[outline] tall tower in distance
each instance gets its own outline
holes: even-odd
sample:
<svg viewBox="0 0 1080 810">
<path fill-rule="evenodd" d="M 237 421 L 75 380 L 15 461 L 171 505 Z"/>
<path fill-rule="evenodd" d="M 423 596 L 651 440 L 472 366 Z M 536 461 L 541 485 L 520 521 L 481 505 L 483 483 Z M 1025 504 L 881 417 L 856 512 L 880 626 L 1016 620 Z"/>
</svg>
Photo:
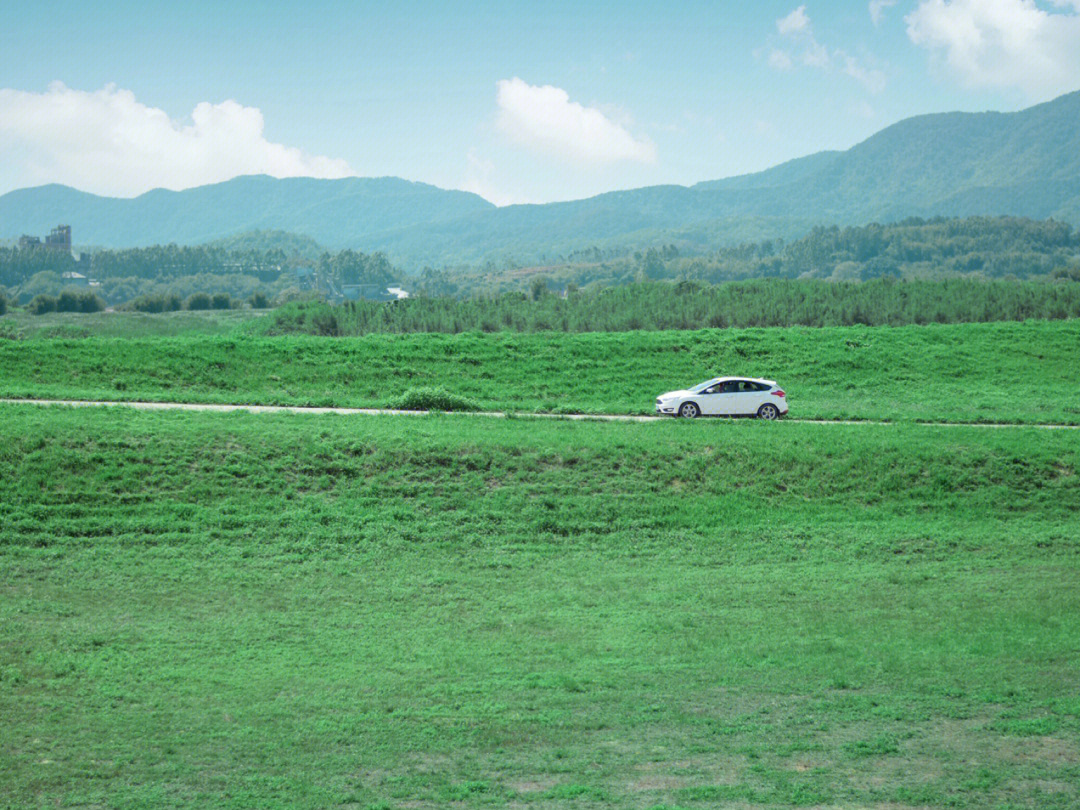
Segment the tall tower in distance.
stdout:
<svg viewBox="0 0 1080 810">
<path fill-rule="evenodd" d="M 55 227 L 45 239 L 44 246 L 51 249 L 62 250 L 70 253 L 71 249 L 71 226 L 62 224 Z"/>
</svg>

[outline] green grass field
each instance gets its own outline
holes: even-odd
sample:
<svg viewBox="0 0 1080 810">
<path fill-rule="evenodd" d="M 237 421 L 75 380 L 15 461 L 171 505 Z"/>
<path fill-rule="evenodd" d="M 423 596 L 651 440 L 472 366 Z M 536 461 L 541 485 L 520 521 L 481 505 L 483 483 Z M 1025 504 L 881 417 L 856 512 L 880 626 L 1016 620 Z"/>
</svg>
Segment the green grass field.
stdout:
<svg viewBox="0 0 1080 810">
<path fill-rule="evenodd" d="M 793 417 L 938 421 L 1080 423 L 1077 376 L 1080 365 L 1080 321 L 1070 321 L 882 327 L 795 328 L 575 334 L 465 334 L 373 335 L 361 338 L 264 337 L 237 330 L 227 336 L 190 334 L 173 337 L 100 337 L 0 341 L 0 396 L 363 406 L 384 406 L 412 387 L 439 386 L 490 409 L 551 412 L 650 413 L 657 393 L 689 385 L 722 373 L 776 378 L 787 391 Z"/>
<path fill-rule="evenodd" d="M 110 311 L 94 313 L 53 313 L 33 315 L 23 309 L 13 309 L 0 319 L 0 339 L 82 339 L 90 337 L 137 337 L 232 333 L 243 326 L 258 322 L 266 313 L 252 310 L 236 310 L 182 311 L 152 314 L 137 312 Z"/>
<path fill-rule="evenodd" d="M 1071 808 L 1080 803 L 1080 437 L 1074 431 L 738 422 L 615 424 L 440 416 L 415 418 L 159 413 L 0 406 L 0 807 L 565 808 L 851 807 Z M 308 344 L 296 342 L 291 356 L 310 364 Z"/>
</svg>

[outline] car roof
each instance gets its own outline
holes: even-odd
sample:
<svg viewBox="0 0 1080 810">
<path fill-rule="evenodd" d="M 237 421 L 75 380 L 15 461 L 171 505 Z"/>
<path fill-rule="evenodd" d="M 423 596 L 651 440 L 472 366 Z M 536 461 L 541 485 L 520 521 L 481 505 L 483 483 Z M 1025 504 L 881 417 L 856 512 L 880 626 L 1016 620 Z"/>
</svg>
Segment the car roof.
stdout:
<svg viewBox="0 0 1080 810">
<path fill-rule="evenodd" d="M 769 386 L 776 385 L 775 381 L 762 378 L 743 377 L 731 376 L 711 378 L 706 384 L 712 384 L 732 380 L 744 380 L 771 385 Z"/>
</svg>

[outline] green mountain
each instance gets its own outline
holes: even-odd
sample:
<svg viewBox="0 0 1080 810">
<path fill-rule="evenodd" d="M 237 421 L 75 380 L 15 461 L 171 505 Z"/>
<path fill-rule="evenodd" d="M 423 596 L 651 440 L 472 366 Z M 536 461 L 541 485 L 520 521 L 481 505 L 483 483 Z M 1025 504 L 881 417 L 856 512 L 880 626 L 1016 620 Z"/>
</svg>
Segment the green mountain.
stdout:
<svg viewBox="0 0 1080 810">
<path fill-rule="evenodd" d="M 832 165 L 842 153 L 837 151 L 823 151 L 807 156 L 788 161 L 766 170 L 759 172 L 699 183 L 692 187 L 699 190 L 720 191 L 732 191 L 761 188 L 774 188 L 784 186 L 810 178 L 826 167 Z"/>
<path fill-rule="evenodd" d="M 910 215 L 1014 214 L 1038 218 L 1054 217 L 1076 221 L 1080 208 L 1080 91 L 1016 113 L 944 114 L 922 116 L 901 121 L 847 151 L 802 184 L 800 189 L 816 198 L 821 208 L 835 217 L 848 220 L 862 212 L 876 219 L 893 219 Z"/>
<path fill-rule="evenodd" d="M 373 235 L 389 229 L 432 224 L 495 208 L 476 194 L 448 190 L 395 178 L 349 178 L 337 180 L 243 176 L 221 183 L 179 191 L 157 189 L 131 199 L 105 198 L 57 185 L 17 190 L 0 197 L 0 236 L 45 233 L 59 222 L 71 224 L 76 243 L 115 247 L 146 246 L 156 244 L 201 244 L 256 230 L 282 230 L 304 235 L 333 248 L 367 243 Z"/>
<path fill-rule="evenodd" d="M 369 252 L 381 250 L 405 265 L 476 261 L 508 255 L 526 261 L 589 246 L 636 248 L 671 242 L 690 252 L 772 237 L 797 238 L 815 225 L 889 222 L 912 216 L 1012 215 L 1040 219 L 1052 217 L 1080 225 L 1080 95 L 1079 91 L 1016 113 L 952 113 L 921 116 L 898 122 L 845 152 L 821 152 L 754 174 L 684 186 L 659 186 L 609 193 L 578 201 L 496 208 L 475 195 L 392 178 L 328 180 L 246 177 L 180 192 L 156 190 L 130 200 L 102 198 L 57 185 L 21 190 L 0 197 L 0 238 L 44 232 L 60 221 L 72 224 L 76 242 L 113 246 L 207 242 L 254 230 L 281 230 L 302 234 L 331 249 L 349 247 Z"/>
</svg>

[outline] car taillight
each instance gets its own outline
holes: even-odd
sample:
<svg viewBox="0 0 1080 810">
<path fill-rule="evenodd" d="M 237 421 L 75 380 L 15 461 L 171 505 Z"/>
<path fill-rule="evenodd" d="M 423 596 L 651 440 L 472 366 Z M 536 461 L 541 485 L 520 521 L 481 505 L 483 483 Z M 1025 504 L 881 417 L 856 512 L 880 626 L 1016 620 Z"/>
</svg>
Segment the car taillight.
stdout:
<svg viewBox="0 0 1080 810">
<path fill-rule="evenodd" d="M 770 393 L 775 396 L 782 397 L 786 396 L 785 392 L 779 389 Z"/>
</svg>

